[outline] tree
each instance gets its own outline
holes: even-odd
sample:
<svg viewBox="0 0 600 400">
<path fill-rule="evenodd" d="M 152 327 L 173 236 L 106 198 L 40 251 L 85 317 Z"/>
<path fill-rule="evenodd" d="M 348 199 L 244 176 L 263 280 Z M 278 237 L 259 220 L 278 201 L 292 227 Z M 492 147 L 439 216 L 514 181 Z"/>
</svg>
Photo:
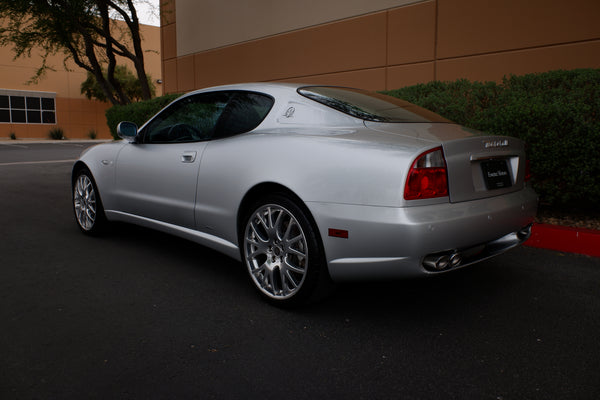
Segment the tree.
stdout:
<svg viewBox="0 0 600 400">
<path fill-rule="evenodd" d="M 144 99 L 142 94 L 140 81 L 125 65 L 117 65 L 115 68 L 114 76 L 116 80 L 122 88 L 124 92 L 131 101 L 139 101 Z M 101 101 L 107 101 L 107 98 L 94 75 L 88 71 L 87 78 L 81 85 L 81 93 L 85 95 L 88 99 L 94 98 Z M 155 88 L 150 76 L 147 74 L 147 80 L 151 91 L 151 95 L 155 96 Z M 106 71 L 102 74 L 106 77 Z"/>
<path fill-rule="evenodd" d="M 142 48 L 139 21 L 133 0 L 1 0 L 0 5 L 0 18 L 4 19 L 4 23 L 0 28 L 0 45 L 12 45 L 16 58 L 23 56 L 30 56 L 32 51 L 37 49 L 41 50 L 42 64 L 32 80 L 40 79 L 47 69 L 52 69 L 47 60 L 51 55 L 64 54 L 64 65 L 70 59 L 78 66 L 86 70 L 93 75 L 106 98 L 113 104 L 129 104 L 131 100 L 115 75 L 117 64 L 117 57 L 123 57 L 132 61 L 139 82 L 142 99 L 151 99 L 152 91 L 144 68 L 144 53 Z M 123 21 L 117 22 L 111 15 L 116 16 Z"/>
</svg>

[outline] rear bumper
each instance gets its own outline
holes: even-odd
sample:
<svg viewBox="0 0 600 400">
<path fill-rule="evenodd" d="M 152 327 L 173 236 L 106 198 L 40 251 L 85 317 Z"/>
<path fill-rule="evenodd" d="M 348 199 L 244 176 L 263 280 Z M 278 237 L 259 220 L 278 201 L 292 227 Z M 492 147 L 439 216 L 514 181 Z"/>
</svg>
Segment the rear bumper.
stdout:
<svg viewBox="0 0 600 400">
<path fill-rule="evenodd" d="M 495 240 L 477 245 L 467 248 L 459 248 L 444 252 L 426 255 L 423 259 L 422 264 L 426 271 L 432 273 L 438 273 L 470 265 L 487 259 L 504 252 L 525 242 L 531 236 L 533 223 L 516 232 L 513 232 Z"/>
<path fill-rule="evenodd" d="M 317 223 L 323 242 L 330 275 L 334 280 L 377 279 L 414 276 L 441 272 L 475 263 L 501 253 L 524 242 L 528 236 L 527 232 L 522 230 L 532 223 L 537 210 L 537 196 L 532 189 L 526 188 L 521 191 L 490 198 L 464 202 L 400 208 L 351 205 L 312 202 L 307 204 Z M 451 255 L 459 253 L 460 262 L 439 271 L 426 262 L 438 256 Z M 329 229 L 348 231 L 348 238 L 329 237 Z"/>
</svg>

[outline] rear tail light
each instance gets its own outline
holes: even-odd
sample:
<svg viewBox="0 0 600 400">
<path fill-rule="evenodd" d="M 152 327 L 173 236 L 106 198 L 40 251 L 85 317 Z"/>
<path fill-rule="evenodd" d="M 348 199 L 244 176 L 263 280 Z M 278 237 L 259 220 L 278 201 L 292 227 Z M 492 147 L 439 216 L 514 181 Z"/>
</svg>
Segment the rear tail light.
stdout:
<svg viewBox="0 0 600 400">
<path fill-rule="evenodd" d="M 425 199 L 448 196 L 448 192 L 447 169 L 442 148 L 438 147 L 421 154 L 413 163 L 409 171 L 404 192 L 404 198 L 408 200 Z"/>
</svg>

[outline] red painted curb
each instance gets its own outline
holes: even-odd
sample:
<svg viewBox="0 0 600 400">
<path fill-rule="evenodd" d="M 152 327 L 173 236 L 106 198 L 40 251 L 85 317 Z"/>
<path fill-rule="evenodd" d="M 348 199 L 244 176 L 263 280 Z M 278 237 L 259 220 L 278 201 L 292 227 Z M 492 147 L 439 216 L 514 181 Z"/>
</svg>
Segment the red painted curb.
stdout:
<svg viewBox="0 0 600 400">
<path fill-rule="evenodd" d="M 600 257 L 600 231 L 580 228 L 575 228 L 544 224 L 534 224 L 532 230 L 532 235 L 524 244 L 525 246 L 548 249 L 565 252 L 582 254 L 591 256 Z"/>
</svg>

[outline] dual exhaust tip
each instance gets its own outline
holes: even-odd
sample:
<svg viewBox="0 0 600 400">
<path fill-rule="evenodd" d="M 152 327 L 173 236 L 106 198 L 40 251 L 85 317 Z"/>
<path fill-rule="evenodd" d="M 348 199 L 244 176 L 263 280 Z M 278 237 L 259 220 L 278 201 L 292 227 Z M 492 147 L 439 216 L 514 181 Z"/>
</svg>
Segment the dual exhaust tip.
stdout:
<svg viewBox="0 0 600 400">
<path fill-rule="evenodd" d="M 532 224 L 529 225 L 519 230 L 494 241 L 488 243 L 479 250 L 479 254 L 474 258 L 473 251 L 475 248 L 463 250 L 462 253 L 457 250 L 450 250 L 445 252 L 427 255 L 423 260 L 423 267 L 430 272 L 439 272 L 458 267 L 464 264 L 467 265 L 484 259 L 494 255 L 499 254 L 526 241 L 532 235 Z"/>
<path fill-rule="evenodd" d="M 427 270 L 436 272 L 441 271 L 452 268 L 458 267 L 462 262 L 462 257 L 459 252 L 455 251 L 450 253 L 433 255 L 426 256 L 422 263 Z"/>
</svg>

